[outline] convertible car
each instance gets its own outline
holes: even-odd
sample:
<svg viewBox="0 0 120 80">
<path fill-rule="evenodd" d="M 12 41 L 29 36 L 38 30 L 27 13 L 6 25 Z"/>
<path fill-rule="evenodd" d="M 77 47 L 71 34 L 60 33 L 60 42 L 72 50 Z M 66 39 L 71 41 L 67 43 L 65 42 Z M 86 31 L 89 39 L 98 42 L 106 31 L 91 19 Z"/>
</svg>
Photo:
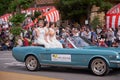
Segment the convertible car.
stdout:
<svg viewBox="0 0 120 80">
<path fill-rule="evenodd" d="M 14 57 L 17 61 L 24 62 L 25 62 L 26 68 L 31 71 L 33 71 L 37 70 L 41 68 L 41 66 L 53 66 L 60 67 L 79 68 L 87 68 L 91 70 L 95 75 L 102 76 L 109 73 L 110 70 L 118 68 L 119 70 L 120 66 L 120 48 L 110 48 L 94 46 L 90 44 L 90 42 L 83 38 L 79 37 L 75 36 L 77 37 L 70 37 L 66 39 L 66 44 L 69 44 L 73 47 L 69 47 L 69 45 L 64 48 L 46 48 L 39 46 L 20 47 L 17 47 L 13 48 L 12 53 Z"/>
</svg>

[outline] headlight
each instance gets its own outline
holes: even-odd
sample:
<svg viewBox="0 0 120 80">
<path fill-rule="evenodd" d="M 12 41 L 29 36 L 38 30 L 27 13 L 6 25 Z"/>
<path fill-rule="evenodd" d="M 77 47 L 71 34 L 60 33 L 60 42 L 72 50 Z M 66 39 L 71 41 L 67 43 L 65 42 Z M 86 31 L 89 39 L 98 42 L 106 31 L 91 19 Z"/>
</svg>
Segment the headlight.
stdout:
<svg viewBox="0 0 120 80">
<path fill-rule="evenodd" d="M 120 58 L 120 53 L 118 54 L 117 54 L 116 58 Z"/>
</svg>

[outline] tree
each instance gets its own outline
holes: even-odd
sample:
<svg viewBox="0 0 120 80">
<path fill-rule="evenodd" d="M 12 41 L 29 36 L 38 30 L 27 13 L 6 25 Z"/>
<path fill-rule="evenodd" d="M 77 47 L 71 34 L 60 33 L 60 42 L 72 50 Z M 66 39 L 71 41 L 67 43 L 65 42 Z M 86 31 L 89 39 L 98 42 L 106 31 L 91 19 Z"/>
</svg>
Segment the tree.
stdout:
<svg viewBox="0 0 120 80">
<path fill-rule="evenodd" d="M 22 30 L 22 28 L 20 27 L 12 27 L 10 30 L 10 31 L 15 37 L 19 35 L 20 35 L 20 34 Z"/>
<path fill-rule="evenodd" d="M 109 9 L 114 5 L 109 2 L 102 2 L 102 4 L 100 6 L 100 11 L 104 11 L 105 13 L 106 14 Z"/>
<path fill-rule="evenodd" d="M 0 15 L 2 15 L 9 12 L 14 12 L 18 11 L 17 12 L 21 10 L 19 9 L 26 9 L 31 6 L 32 3 L 33 5 L 34 0 L 0 0 Z"/>
<path fill-rule="evenodd" d="M 92 27 L 92 28 L 96 29 L 97 24 L 98 25 L 101 25 L 100 22 L 98 15 L 97 17 L 96 15 L 91 23 Z"/>
<path fill-rule="evenodd" d="M 10 20 L 10 23 L 11 21 L 13 25 L 16 26 L 20 26 L 21 24 L 25 19 L 25 14 L 23 14 L 17 13 L 15 16 L 14 14 Z"/>
<path fill-rule="evenodd" d="M 79 20 L 83 18 L 84 16 L 86 20 L 87 18 L 89 21 L 92 6 L 94 5 L 99 6 L 101 10 L 105 10 L 103 9 L 107 10 L 106 9 L 108 10 L 108 7 L 106 3 L 109 3 L 110 5 L 110 2 L 106 2 L 103 0 L 60 0 L 60 2 L 56 3 L 56 6 L 60 11 L 62 19 L 73 19 L 78 22 L 79 22 Z M 106 6 L 101 5 L 103 4 Z"/>
<path fill-rule="evenodd" d="M 8 7 L 9 9 L 8 4 L 10 3 L 12 3 L 10 2 L 14 0 L 0 0 L 0 15 L 2 15 L 8 12 Z"/>
<path fill-rule="evenodd" d="M 20 34 L 22 29 L 21 24 L 25 19 L 25 14 L 23 14 L 21 13 L 21 9 L 26 9 L 30 7 L 33 1 L 34 0 L 15 0 L 11 1 L 11 2 L 9 6 L 9 11 L 15 13 L 16 12 L 16 14 L 14 14 L 10 20 L 11 23 L 12 21 L 13 25 L 13 26 L 10 31 L 11 31 L 12 34 L 16 36 Z"/>
<path fill-rule="evenodd" d="M 21 9 L 25 9 L 29 8 L 34 1 L 35 0 L 14 0 L 10 3 L 9 7 L 9 11 L 12 12 L 14 12 L 21 13 Z"/>
</svg>

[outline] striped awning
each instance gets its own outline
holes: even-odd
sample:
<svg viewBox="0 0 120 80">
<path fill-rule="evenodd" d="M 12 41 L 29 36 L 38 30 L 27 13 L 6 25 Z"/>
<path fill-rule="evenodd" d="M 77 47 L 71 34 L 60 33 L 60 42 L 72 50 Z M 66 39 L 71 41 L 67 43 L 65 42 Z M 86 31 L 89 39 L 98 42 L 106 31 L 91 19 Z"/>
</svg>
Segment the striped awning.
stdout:
<svg viewBox="0 0 120 80">
<path fill-rule="evenodd" d="M 119 4 L 115 6 L 108 11 L 106 15 L 106 27 L 109 28 L 114 28 L 115 29 L 116 27 L 117 29 L 120 24 L 120 4 Z"/>
<path fill-rule="evenodd" d="M 45 16 L 47 21 L 50 22 L 56 22 L 60 19 L 59 16 L 59 11 L 53 6 L 43 6 L 45 7 L 35 8 L 31 8 L 24 10 L 21 11 L 21 13 L 23 13 L 30 14 L 28 13 L 34 14 L 35 11 L 40 11 L 44 13 L 43 16 Z M 6 14 L 2 16 L 1 15 L 0 19 L 2 19 L 2 21 L 8 22 L 10 17 L 12 17 L 12 14 Z M 49 10 L 48 11 L 48 9 L 49 9 Z"/>
<path fill-rule="evenodd" d="M 8 22 L 10 17 L 12 17 L 12 14 L 5 14 L 2 16 L 0 16 L 0 19 L 4 22 Z"/>
<path fill-rule="evenodd" d="M 57 10 L 54 8 L 49 11 L 43 14 L 43 17 L 44 15 L 46 17 L 46 21 L 51 22 L 57 22 L 60 18 L 59 19 L 59 14 L 58 10 Z"/>
</svg>

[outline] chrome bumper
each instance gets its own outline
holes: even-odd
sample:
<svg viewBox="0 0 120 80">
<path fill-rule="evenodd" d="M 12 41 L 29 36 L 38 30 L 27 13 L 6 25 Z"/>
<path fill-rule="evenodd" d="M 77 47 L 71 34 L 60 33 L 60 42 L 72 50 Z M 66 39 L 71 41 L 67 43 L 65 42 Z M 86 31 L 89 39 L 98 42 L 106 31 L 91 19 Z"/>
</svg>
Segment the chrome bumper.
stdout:
<svg viewBox="0 0 120 80">
<path fill-rule="evenodd" d="M 110 61 L 111 63 L 120 64 L 120 61 L 113 60 Z"/>
</svg>

